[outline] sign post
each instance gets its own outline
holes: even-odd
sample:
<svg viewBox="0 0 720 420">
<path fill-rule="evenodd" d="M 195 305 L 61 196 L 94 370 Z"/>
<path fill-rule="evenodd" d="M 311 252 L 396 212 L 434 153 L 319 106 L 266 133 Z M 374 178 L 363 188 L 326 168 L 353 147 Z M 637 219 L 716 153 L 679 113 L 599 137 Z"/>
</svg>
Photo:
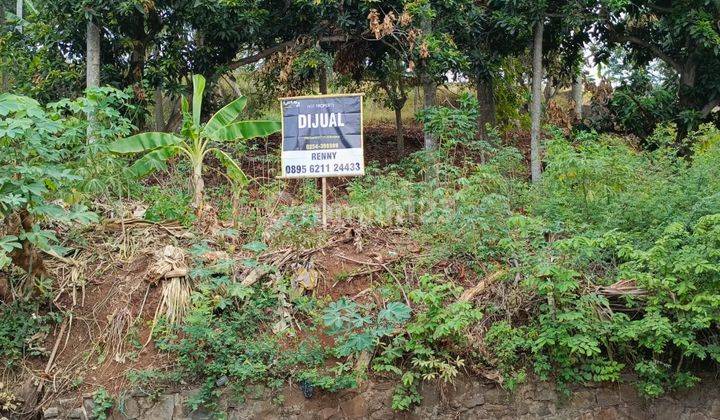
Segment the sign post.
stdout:
<svg viewBox="0 0 720 420">
<path fill-rule="evenodd" d="M 282 178 L 322 178 L 322 213 L 323 227 L 327 225 L 326 204 L 327 197 L 326 177 L 364 176 L 362 94 L 339 94 L 330 95 L 281 98 L 282 126 L 282 145 L 281 160 Z"/>
</svg>

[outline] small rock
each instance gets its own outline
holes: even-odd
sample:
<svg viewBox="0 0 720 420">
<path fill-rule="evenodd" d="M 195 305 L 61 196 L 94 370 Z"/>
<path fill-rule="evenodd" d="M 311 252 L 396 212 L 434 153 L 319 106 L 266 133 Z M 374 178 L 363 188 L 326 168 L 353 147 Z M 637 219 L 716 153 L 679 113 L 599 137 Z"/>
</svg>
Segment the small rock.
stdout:
<svg viewBox="0 0 720 420">
<path fill-rule="evenodd" d="M 368 412 L 366 398 L 362 395 L 357 395 L 357 396 L 341 405 L 341 409 L 344 414 L 348 418 L 352 419 L 367 418 Z"/>
<path fill-rule="evenodd" d="M 635 419 L 639 419 L 647 417 L 647 412 L 642 409 L 641 405 L 637 404 L 631 404 L 629 403 L 618 407 L 623 418 Z"/>
<path fill-rule="evenodd" d="M 712 418 L 720 418 L 720 399 L 715 399 L 710 405 L 709 414 Z"/>
<path fill-rule="evenodd" d="M 537 395 L 536 393 L 535 398 L 539 401 L 557 401 L 557 395 L 555 391 L 549 386 L 541 386 L 537 391 Z"/>
<path fill-rule="evenodd" d="M 390 407 L 384 407 L 381 409 L 376 411 L 371 414 L 370 419 L 375 420 L 383 420 L 391 418 L 393 418 L 394 414 L 395 414 Z"/>
<path fill-rule="evenodd" d="M 548 406 L 547 402 L 541 401 L 533 401 L 528 403 L 528 413 L 536 415 L 541 417 L 551 414 L 551 412 Z"/>
<path fill-rule="evenodd" d="M 618 411 L 613 407 L 608 407 L 603 409 L 602 409 L 598 412 L 595 415 L 595 419 L 600 420 L 615 420 L 621 418 L 619 415 Z"/>
<path fill-rule="evenodd" d="M 441 400 L 440 389 L 437 382 L 426 382 L 421 385 L 421 389 L 420 391 L 422 399 L 422 406 L 435 406 L 440 404 Z"/>
<path fill-rule="evenodd" d="M 190 420 L 210 420 L 214 418 L 212 414 L 202 409 L 198 409 L 198 410 L 192 412 L 190 416 Z"/>
<path fill-rule="evenodd" d="M 505 393 L 500 389 L 496 387 L 487 390 L 484 395 L 484 399 L 487 403 L 496 405 L 500 405 L 506 402 L 507 398 Z"/>
<path fill-rule="evenodd" d="M 174 414 L 175 406 L 175 394 L 170 395 L 166 395 L 160 396 L 153 406 L 146 412 L 144 417 L 148 419 L 172 419 Z"/>
<path fill-rule="evenodd" d="M 62 399 L 58 400 L 58 404 L 63 410 L 68 411 L 75 407 L 77 403 L 78 402 L 76 398 L 65 398 L 67 399 Z"/>
<path fill-rule="evenodd" d="M 68 418 L 72 419 L 76 419 L 87 420 L 87 416 L 85 410 L 81 407 L 73 409 L 74 410 L 69 411 Z"/>
<path fill-rule="evenodd" d="M 122 408 L 122 412 L 124 416 L 128 419 L 133 419 L 137 418 L 141 416 L 141 410 L 139 405 L 135 398 L 130 397 L 123 401 Z"/>
<path fill-rule="evenodd" d="M 605 389 L 599 389 L 595 392 L 597 401 L 598 404 L 603 407 L 615 405 L 621 403 L 621 398 L 618 392 L 614 389 L 603 388 Z"/>
<path fill-rule="evenodd" d="M 337 408 L 334 408 L 328 407 L 318 411 L 316 414 L 316 418 L 320 419 L 321 420 L 328 420 L 339 415 L 339 412 Z"/>
<path fill-rule="evenodd" d="M 482 408 L 488 412 L 488 418 L 499 418 L 505 416 L 510 415 L 510 409 L 508 406 L 500 404 L 490 404 L 486 403 Z"/>
<path fill-rule="evenodd" d="M 133 389 L 132 391 L 131 389 L 130 395 L 133 397 L 146 397 L 149 395 L 148 392 L 145 391 L 141 389 Z"/>
<path fill-rule="evenodd" d="M 470 409 L 474 408 L 481 405 L 485 402 L 484 394 L 479 392 L 477 393 L 472 393 L 466 394 L 466 398 L 464 398 L 462 404 L 465 408 Z"/>
<path fill-rule="evenodd" d="M 683 409 L 677 406 L 671 402 L 667 400 L 660 399 L 656 401 L 652 407 L 655 413 L 655 418 L 659 420 L 677 420 L 681 418 L 682 413 Z"/>
<path fill-rule="evenodd" d="M 43 416 L 44 419 L 53 419 L 58 417 L 59 415 L 59 408 L 57 407 L 50 407 L 44 411 Z"/>
<path fill-rule="evenodd" d="M 84 397 L 83 402 L 83 407 L 85 411 L 88 415 L 92 417 L 92 414 L 94 409 L 95 403 L 92 397 Z"/>
</svg>

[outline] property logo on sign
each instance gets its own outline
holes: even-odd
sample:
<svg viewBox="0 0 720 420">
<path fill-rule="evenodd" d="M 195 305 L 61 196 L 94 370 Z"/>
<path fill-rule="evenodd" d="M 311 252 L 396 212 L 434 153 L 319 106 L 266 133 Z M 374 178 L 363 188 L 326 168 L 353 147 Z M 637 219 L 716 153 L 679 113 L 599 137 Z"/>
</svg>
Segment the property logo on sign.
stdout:
<svg viewBox="0 0 720 420">
<path fill-rule="evenodd" d="M 310 177 L 355 176 L 364 174 L 362 111 L 362 95 L 356 94 L 281 98 L 281 105 L 283 129 L 282 154 L 282 176 L 291 178 Z"/>
</svg>

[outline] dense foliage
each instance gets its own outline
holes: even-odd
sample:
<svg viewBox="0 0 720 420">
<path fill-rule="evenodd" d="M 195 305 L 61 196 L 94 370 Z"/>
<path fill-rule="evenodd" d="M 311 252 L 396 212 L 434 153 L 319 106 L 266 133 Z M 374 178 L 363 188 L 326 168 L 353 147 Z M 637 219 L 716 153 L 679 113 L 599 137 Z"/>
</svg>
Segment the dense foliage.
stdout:
<svg viewBox="0 0 720 420">
<path fill-rule="evenodd" d="M 574 384 L 630 381 L 648 398 L 693 386 L 720 363 L 720 131 L 716 126 L 720 88 L 715 69 L 720 62 L 720 5 L 707 1 L 576 1 L 362 0 L 357 2 L 240 0 L 177 2 L 158 0 L 88 1 L 48 0 L 0 2 L 0 357 L 3 373 L 16 376 L 27 359 L 49 358 L 47 338 L 71 328 L 87 287 L 101 286 L 115 270 L 133 281 L 127 305 L 103 320 L 78 318 L 89 327 L 106 329 L 81 359 L 106 361 L 113 345 L 120 364 L 123 344 L 131 344 L 134 359 L 149 346 L 169 364 L 130 372 L 127 376 L 137 386 L 201 385 L 189 406 L 221 411 L 223 396 L 238 400 L 266 389 L 282 404 L 281 387 L 297 383 L 305 396 L 359 387 L 370 375 L 394 381 L 393 409 L 406 410 L 421 402 L 424 381 L 452 382 L 458 375 L 482 372 L 510 390 L 531 378 L 552 381 L 567 395 Z M 323 197 L 314 181 L 277 179 L 277 96 L 354 90 L 370 92 L 364 104 L 393 110 L 395 147 L 385 138 L 367 148 L 367 176 L 333 182 L 330 191 L 331 228 L 320 227 L 317 202 Z M 120 405 L 111 391 L 93 384 L 94 417 L 105 418 Z M 162 257 L 148 248 L 160 246 L 156 237 L 141 243 L 131 230 L 139 226 L 164 232 Z M 83 73 L 92 78 L 91 52 L 99 48 L 101 87 L 85 88 Z M 172 275 L 150 278 L 153 258 L 173 266 Z M 406 140 L 406 127 L 422 126 L 423 150 Z M 366 238 L 387 244 L 387 254 L 362 252 Z M 142 311 L 150 293 L 161 298 L 151 322 Z M 147 290 L 137 314 L 132 293 Z M 1 397 L 15 405 L 17 399 L 0 384 Z M 36 376 L 48 379 L 58 359 Z M 319 253 L 333 268 L 315 267 Z M 151 266 L 140 276 L 136 261 Z M 364 260 L 338 253 L 355 250 Z M 89 34 L 99 28 L 98 46 Z M 403 245 L 390 249 L 396 234 Z"/>
<path fill-rule="evenodd" d="M 113 191 L 124 186 L 122 182 L 112 183 L 113 176 L 123 165 L 107 156 L 106 141 L 127 134 L 131 128 L 127 119 L 123 118 L 117 108 L 121 108 L 127 96 L 116 90 L 105 88 L 90 92 L 87 97 L 73 101 L 65 100 L 44 107 L 31 98 L 9 94 L 0 94 L 0 145 L 3 149 L 0 165 L 0 214 L 5 222 L 0 241 L 0 267 L 6 267 L 10 261 L 9 255 L 14 249 L 27 248 L 30 244 L 41 250 L 63 253 L 62 249 L 56 247 L 58 241 L 53 230 L 48 228 L 50 224 L 79 222 L 84 224 L 96 221 L 97 217 L 83 204 L 83 198 Z M 92 128 L 100 139 L 94 144 L 86 144 L 87 122 L 83 115 L 92 110 L 96 115 L 96 122 Z M 31 267 L 33 257 L 26 254 Z M 24 269 L 33 269 L 25 265 Z"/>
</svg>

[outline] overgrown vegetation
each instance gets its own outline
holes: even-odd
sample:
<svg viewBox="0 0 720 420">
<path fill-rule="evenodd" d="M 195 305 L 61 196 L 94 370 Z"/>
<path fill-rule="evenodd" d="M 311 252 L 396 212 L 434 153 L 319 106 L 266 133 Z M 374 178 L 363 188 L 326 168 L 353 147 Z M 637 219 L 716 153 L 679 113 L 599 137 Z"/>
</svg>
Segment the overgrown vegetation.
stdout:
<svg viewBox="0 0 720 420">
<path fill-rule="evenodd" d="M 714 70 L 720 58 L 720 7 L 714 2 L 580 1 L 454 1 L 290 2 L 280 9 L 274 2 L 83 2 L 38 0 L 0 3 L 0 212 L 0 416 L 44 404 L 74 391 L 92 394 L 95 418 L 107 418 L 124 405 L 118 388 L 126 381 L 154 395 L 179 383 L 200 388 L 187 404 L 221 414 L 225 404 L 262 392 L 281 405 L 285 386 L 298 386 L 306 397 L 356 388 L 373 378 L 394 382 L 392 408 L 408 411 L 421 402 L 423 382 L 450 383 L 459 376 L 482 373 L 510 391 L 530 380 L 552 381 L 565 396 L 577 384 L 629 381 L 648 399 L 697 385 L 720 361 L 720 131 L 716 126 L 720 93 Z M 369 91 L 376 103 L 394 111 L 395 129 L 365 140 L 367 176 L 329 182 L 329 228 L 322 227 L 318 203 L 323 195 L 315 179 L 278 180 L 277 97 L 328 92 Z M 33 392 L 21 396 L 15 383 L 32 374 Z M 402 118 L 412 103 L 415 122 Z M 99 372 L 87 382 L 84 371 Z"/>
</svg>

